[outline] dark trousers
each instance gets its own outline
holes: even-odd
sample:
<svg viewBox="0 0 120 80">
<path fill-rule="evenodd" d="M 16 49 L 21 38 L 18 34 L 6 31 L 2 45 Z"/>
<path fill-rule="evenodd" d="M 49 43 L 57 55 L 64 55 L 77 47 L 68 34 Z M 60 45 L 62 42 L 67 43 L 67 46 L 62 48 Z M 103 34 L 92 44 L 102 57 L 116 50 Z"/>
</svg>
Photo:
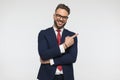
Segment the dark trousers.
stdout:
<svg viewBox="0 0 120 80">
<path fill-rule="evenodd" d="M 52 80 L 64 80 L 64 75 L 55 75 L 54 79 Z"/>
</svg>

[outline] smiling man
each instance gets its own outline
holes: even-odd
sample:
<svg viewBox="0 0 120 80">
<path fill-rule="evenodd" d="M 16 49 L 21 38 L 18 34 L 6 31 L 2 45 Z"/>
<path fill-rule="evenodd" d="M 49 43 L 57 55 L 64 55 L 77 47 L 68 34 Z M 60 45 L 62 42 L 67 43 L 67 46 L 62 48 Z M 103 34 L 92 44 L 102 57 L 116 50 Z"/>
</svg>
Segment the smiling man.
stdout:
<svg viewBox="0 0 120 80">
<path fill-rule="evenodd" d="M 54 22 L 53 26 L 44 30 L 41 30 L 38 36 L 38 50 L 40 58 L 41 65 L 39 70 L 38 77 L 36 77 L 40 80 L 74 80 L 73 63 L 76 61 L 77 57 L 77 35 L 79 34 L 75 34 L 75 33 L 64 28 L 65 24 L 67 23 L 68 17 L 70 13 L 70 8 L 64 4 L 58 4 L 58 5 L 55 10 L 55 13 L 53 15 Z"/>
</svg>

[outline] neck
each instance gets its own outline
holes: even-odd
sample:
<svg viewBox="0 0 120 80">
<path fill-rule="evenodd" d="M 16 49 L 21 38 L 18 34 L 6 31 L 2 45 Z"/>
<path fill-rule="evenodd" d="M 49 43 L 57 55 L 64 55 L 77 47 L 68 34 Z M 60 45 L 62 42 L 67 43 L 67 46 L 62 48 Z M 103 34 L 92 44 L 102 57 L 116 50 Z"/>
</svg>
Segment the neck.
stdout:
<svg viewBox="0 0 120 80">
<path fill-rule="evenodd" d="M 65 27 L 58 27 L 54 25 L 55 28 L 58 29 L 63 29 Z"/>
</svg>

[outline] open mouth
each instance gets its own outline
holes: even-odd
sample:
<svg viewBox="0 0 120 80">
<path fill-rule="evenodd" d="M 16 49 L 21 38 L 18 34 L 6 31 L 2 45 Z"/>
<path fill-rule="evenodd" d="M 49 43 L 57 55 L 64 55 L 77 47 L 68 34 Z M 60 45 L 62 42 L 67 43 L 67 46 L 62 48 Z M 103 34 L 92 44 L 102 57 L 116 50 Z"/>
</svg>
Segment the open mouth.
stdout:
<svg viewBox="0 0 120 80">
<path fill-rule="evenodd" d="M 62 21 L 57 21 L 58 25 L 63 25 L 65 23 Z"/>
</svg>

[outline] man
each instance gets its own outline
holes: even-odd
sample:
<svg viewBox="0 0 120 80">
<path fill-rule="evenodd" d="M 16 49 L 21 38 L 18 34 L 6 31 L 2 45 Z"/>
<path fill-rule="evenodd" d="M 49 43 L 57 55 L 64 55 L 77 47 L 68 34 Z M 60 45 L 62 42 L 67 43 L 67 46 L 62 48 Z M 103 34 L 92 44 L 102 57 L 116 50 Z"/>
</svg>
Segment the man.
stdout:
<svg viewBox="0 0 120 80">
<path fill-rule="evenodd" d="M 73 64 L 76 60 L 77 56 L 77 35 L 79 34 L 76 34 L 64 28 L 65 24 L 67 23 L 68 15 L 70 14 L 70 10 L 69 7 L 64 4 L 59 4 L 56 8 L 53 17 L 54 21 L 54 25 L 51 27 L 45 30 L 41 30 L 38 37 L 38 49 L 40 57 L 41 66 L 39 71 L 37 79 L 38 78 L 40 80 L 74 80 Z"/>
</svg>

